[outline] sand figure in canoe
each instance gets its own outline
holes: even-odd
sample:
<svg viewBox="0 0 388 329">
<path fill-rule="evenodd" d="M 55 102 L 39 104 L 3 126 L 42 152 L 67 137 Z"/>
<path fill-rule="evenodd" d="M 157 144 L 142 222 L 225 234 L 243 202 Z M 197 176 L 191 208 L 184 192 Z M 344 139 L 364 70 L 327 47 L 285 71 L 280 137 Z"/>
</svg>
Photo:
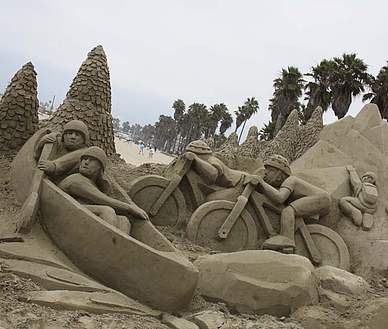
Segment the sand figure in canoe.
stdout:
<svg viewBox="0 0 388 329">
<path fill-rule="evenodd" d="M 79 162 L 79 158 L 87 148 L 89 143 L 89 132 L 87 126 L 82 121 L 76 120 L 71 120 L 64 127 L 63 133 L 57 132 L 52 132 L 42 137 L 37 146 L 35 153 L 35 158 L 41 158 L 37 166 L 40 169 L 53 181 L 57 184 L 70 174 L 78 172 Z M 41 155 L 44 147 L 51 144 L 52 146 L 52 150 L 50 154 L 50 159 L 42 159 Z"/>
<path fill-rule="evenodd" d="M 66 177 L 58 186 L 64 191 L 76 199 L 92 212 L 112 225 L 118 228 L 129 235 L 130 231 L 130 223 L 126 216 L 131 215 L 144 220 L 148 220 L 148 216 L 146 212 L 139 207 L 129 199 L 128 202 L 123 202 L 106 195 L 110 190 L 110 185 L 106 177 L 105 172 L 107 158 L 105 152 L 97 146 L 93 146 L 84 151 L 80 158 L 79 172 Z"/>
</svg>

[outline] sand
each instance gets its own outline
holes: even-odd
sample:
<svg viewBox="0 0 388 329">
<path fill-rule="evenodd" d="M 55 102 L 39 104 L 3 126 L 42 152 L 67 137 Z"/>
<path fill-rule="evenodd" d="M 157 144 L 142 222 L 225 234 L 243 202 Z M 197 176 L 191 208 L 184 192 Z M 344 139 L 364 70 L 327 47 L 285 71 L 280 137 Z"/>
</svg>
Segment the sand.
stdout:
<svg viewBox="0 0 388 329">
<path fill-rule="evenodd" d="M 149 156 L 149 150 L 146 146 L 144 149 L 144 155 L 139 154 L 139 145 L 134 144 L 133 142 L 127 143 L 124 139 L 120 140 L 116 137 L 115 140 L 116 152 L 120 154 L 123 159 L 128 163 L 137 166 L 139 166 L 145 163 L 154 163 L 169 164 L 174 158 L 174 157 L 161 152 L 158 149 L 151 159 Z"/>
</svg>

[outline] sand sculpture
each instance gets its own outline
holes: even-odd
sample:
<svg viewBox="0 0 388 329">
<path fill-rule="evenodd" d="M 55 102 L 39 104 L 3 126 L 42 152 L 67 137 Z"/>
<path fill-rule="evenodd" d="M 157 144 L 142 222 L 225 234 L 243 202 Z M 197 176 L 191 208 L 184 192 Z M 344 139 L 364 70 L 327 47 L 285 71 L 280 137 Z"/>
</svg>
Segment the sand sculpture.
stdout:
<svg viewBox="0 0 388 329">
<path fill-rule="evenodd" d="M 180 227 L 186 227 L 186 202 L 179 188 L 180 184 L 187 184 L 190 190 L 191 203 L 190 207 L 194 210 L 200 205 L 206 201 L 214 199 L 235 199 L 242 193 L 244 183 L 248 174 L 240 171 L 232 170 L 216 157 L 214 157 L 210 148 L 205 142 L 199 140 L 191 142 L 187 147 L 186 153 L 179 157 L 170 167 L 166 173 L 166 178 L 161 177 L 149 176 L 142 177 L 132 182 L 129 194 L 138 205 L 149 212 L 151 216 L 151 220 L 157 225 L 176 225 Z"/>
<path fill-rule="evenodd" d="M 270 156 L 276 154 L 284 156 L 288 161 L 292 162 L 300 157 L 319 140 L 319 134 L 323 127 L 322 111 L 321 107 L 317 107 L 309 121 L 304 125 L 299 125 L 298 120 L 298 113 L 295 109 L 289 116 L 285 124 L 273 140 L 269 141 L 258 141 L 258 129 L 254 126 L 250 128 L 246 139 L 240 146 L 238 143 L 238 135 L 232 132 L 222 146 L 214 154 L 227 163 L 231 163 L 234 169 L 240 169 L 236 161 L 230 161 L 230 157 L 242 157 L 245 161 L 257 158 L 266 159 Z M 242 167 L 241 169 L 247 169 Z"/>
<path fill-rule="evenodd" d="M 353 196 L 348 196 L 344 197 L 339 200 L 339 206 L 342 212 L 349 217 L 356 226 L 361 226 L 365 230 L 370 230 L 373 225 L 373 213 L 376 212 L 378 205 L 378 192 L 376 187 L 377 175 L 372 172 L 366 172 L 360 180 L 353 166 L 349 165 L 346 167 L 349 172 L 349 177 L 353 192 Z"/>
<path fill-rule="evenodd" d="M 38 111 L 39 103 L 37 97 L 37 82 L 36 78 L 37 74 L 32 63 L 28 62 L 15 74 L 0 101 L 0 153 L 4 154 L 12 152 L 18 151 L 23 144 L 38 130 Z"/>
<path fill-rule="evenodd" d="M 36 159 L 40 159 L 44 146 L 51 143 L 50 159 L 43 159 L 38 162 L 37 167 L 47 175 L 57 184 L 70 174 L 78 172 L 80 156 L 85 152 L 89 143 L 89 132 L 87 127 L 82 121 L 76 120 L 72 120 L 64 125 L 63 132 L 48 132 L 48 134 L 43 136 L 37 145 L 35 152 Z"/>
<path fill-rule="evenodd" d="M 260 186 L 264 194 L 268 196 L 273 202 L 280 204 L 287 202 L 286 207 L 281 211 L 280 224 L 280 234 L 266 240 L 263 245 L 264 249 L 280 250 L 284 248 L 289 248 L 293 249 L 295 246 L 294 235 L 295 219 L 299 217 L 304 218 L 318 217 L 329 214 L 330 208 L 330 195 L 325 191 L 297 177 L 292 175 L 288 161 L 283 157 L 279 155 L 275 155 L 268 158 L 265 164 L 266 170 L 264 180 L 260 182 Z"/>
<path fill-rule="evenodd" d="M 257 129 L 251 129 L 248 140 L 240 150 L 246 159 L 260 151 L 265 161 L 249 161 L 249 170 L 242 172 L 220 161 L 205 143 L 196 141 L 189 145 L 187 152 L 170 165 L 163 176 L 146 176 L 133 182 L 129 192 L 136 204 L 147 211 L 155 224 L 186 228 L 186 236 L 194 242 L 225 253 L 201 257 L 193 264 L 178 250 L 147 220 L 134 220 L 133 214 L 146 219 L 147 215 L 133 207 L 133 202 L 115 181 L 123 201 L 114 200 L 103 193 L 106 155 L 114 155 L 113 133 L 110 137 L 111 127 L 109 73 L 102 48 L 96 47 L 81 67 L 62 106 L 51 121 L 52 125 L 65 126 L 62 134 L 48 134 L 47 129 L 40 130 L 31 137 L 15 158 L 11 172 L 16 194 L 21 203 L 28 199 L 34 186 L 39 198 L 35 199 L 40 209 L 39 223 L 34 221 L 32 232 L 0 245 L 0 255 L 11 270 L 39 281 L 48 290 L 24 294 L 23 300 L 66 309 L 82 309 L 92 312 L 116 312 L 162 317 L 162 311 L 172 312 L 189 308 L 198 282 L 198 293 L 212 300 L 224 302 L 226 306 L 243 313 L 289 315 L 292 310 L 330 298 L 334 303 L 344 294 L 363 294 L 370 288 L 362 279 L 343 270 L 349 270 L 350 260 L 347 244 L 351 246 L 353 265 L 370 256 L 372 251 L 366 248 L 365 254 L 354 253 L 361 237 L 378 229 L 385 234 L 383 221 L 385 206 L 382 196 L 375 188 L 376 178 L 371 171 L 378 173 L 380 191 L 387 191 L 384 184 L 387 148 L 384 137 L 388 130 L 373 106 L 362 110 L 355 119 L 346 118 L 321 130 L 319 142 L 313 145 L 321 129 L 320 112 L 304 127 L 295 128 L 295 114 L 291 115 L 283 133 L 279 133 L 275 141 L 249 149 L 249 144 L 257 140 Z M 359 214 L 352 217 L 355 223 L 370 231 L 358 230 L 339 210 L 347 214 L 352 186 L 357 197 L 373 205 L 372 210 L 357 209 L 364 213 L 361 224 Z M 288 199 L 294 186 L 299 184 L 319 196 L 306 206 L 298 194 L 295 199 L 303 203 L 301 209 Z M 85 148 L 88 138 L 81 124 L 73 126 L 75 119 L 82 120 L 90 130 L 91 143 L 100 147 Z M 231 136 L 228 145 L 221 153 L 239 151 L 236 136 Z M 111 206 L 115 211 L 83 205 L 83 201 Z M 374 251 L 372 262 L 381 261 L 378 266 L 385 267 L 381 251 Z M 278 231 L 295 242 L 269 243 L 275 239 L 279 239 Z M 294 250 L 299 256 L 259 249 L 267 246 L 288 253 Z M 285 178 L 276 171 L 275 160 L 284 165 Z M 82 149 L 80 173 L 71 173 L 78 168 L 74 163 Z M 354 150 L 354 138 L 363 143 L 361 149 Z M 319 224 L 311 224 L 312 215 L 320 215 Z M 283 155 L 290 161 L 299 158 L 288 167 L 287 160 L 273 152 Z M 92 193 L 86 188 L 89 182 L 96 186 Z M 57 180 L 56 174 L 71 175 Z M 299 144 L 295 142 L 303 135 L 305 139 Z M 370 190 L 362 192 L 362 184 Z M 353 163 L 360 175 L 348 163 Z M 130 218 L 131 228 L 128 221 L 121 213 Z M 60 188 L 52 182 L 60 182 Z"/>
<path fill-rule="evenodd" d="M 81 120 L 87 125 L 90 135 L 90 139 L 91 145 L 98 146 L 104 150 L 108 156 L 115 154 L 115 149 L 112 118 L 111 113 L 111 96 L 110 75 L 106 55 L 102 46 L 97 46 L 90 51 L 86 59 L 82 64 L 67 93 L 66 98 L 55 113 L 48 124 L 49 128 L 61 130 L 64 124 L 72 120 Z"/>
<path fill-rule="evenodd" d="M 148 216 L 146 212 L 139 207 L 129 199 L 128 202 L 122 202 L 111 197 L 106 194 L 110 188 L 109 183 L 106 177 L 106 166 L 107 158 L 105 152 L 100 148 L 96 146 L 92 146 L 83 152 L 80 158 L 79 172 L 69 175 L 57 186 L 83 204 L 90 211 L 107 222 L 121 230 L 126 234 L 130 234 L 130 225 L 129 221 L 125 215 L 131 215 L 144 220 L 148 220 Z"/>
<path fill-rule="evenodd" d="M 260 248 L 282 250 L 289 253 L 295 251 L 294 232 L 296 227 L 298 238 L 297 252 L 307 255 L 316 266 L 323 263 L 348 269 L 350 264 L 349 254 L 345 243 L 337 233 L 329 228 L 318 224 L 305 224 L 304 220 L 314 218 L 315 222 L 330 211 L 331 203 L 330 195 L 325 191 L 291 175 L 291 170 L 286 159 L 280 156 L 272 156 L 266 163 L 267 174 L 265 180 L 277 188 L 288 178 L 280 192 L 264 181 L 258 176 L 231 169 L 214 156 L 209 146 L 201 141 L 194 141 L 188 145 L 185 153 L 172 163 L 166 173 L 166 177 L 150 176 L 141 177 L 132 182 L 129 193 L 135 202 L 149 213 L 151 221 L 157 225 L 177 226 L 186 229 L 186 236 L 195 243 L 225 252 Z M 268 210 L 282 215 L 271 220 L 267 214 Z M 316 243 L 312 240 L 312 236 L 324 237 Z M 277 235 L 277 221 L 281 223 L 280 235 Z M 322 253 L 326 247 L 333 250 L 328 253 Z M 294 206 L 297 210 L 298 216 L 295 215 Z M 287 207 L 282 203 L 287 200 Z M 268 173 L 272 170 L 273 176 Z M 258 173 L 263 173 L 259 168 Z"/>
<path fill-rule="evenodd" d="M 195 289 L 198 278 L 198 272 L 190 262 L 148 221 L 133 221 L 130 236 L 98 217 L 49 180 L 43 177 L 39 200 L 41 213 L 40 220 L 45 231 L 59 249 L 82 271 L 99 282 L 128 296 L 162 310 L 172 311 L 186 308 L 189 304 Z M 25 190 L 29 190 L 36 168 L 35 153 L 35 147 L 46 133 L 46 129 L 42 129 L 37 132 L 25 145 L 15 158 L 12 168 L 12 173 L 16 192 L 21 202 L 25 202 Z M 72 184 L 65 179 L 61 184 L 62 188 L 72 193 Z M 68 176 L 68 180 L 88 171 L 81 162 L 81 173 Z M 62 262 L 50 262 L 50 266 L 63 267 Z M 17 257 L 27 257 L 28 250 L 23 250 Z M 83 193 L 77 188 L 75 193 L 85 198 Z M 94 196 L 88 193 L 87 198 L 96 201 Z M 90 152 L 96 156 L 94 147 Z M 123 203 L 116 202 L 115 207 L 119 205 Z M 71 271 L 66 276 L 72 276 Z M 184 283 L 180 278 L 185 277 Z M 86 155 L 90 155 L 86 149 Z M 70 278 L 66 280 L 73 282 Z M 133 209 L 131 205 L 131 214 Z"/>
</svg>

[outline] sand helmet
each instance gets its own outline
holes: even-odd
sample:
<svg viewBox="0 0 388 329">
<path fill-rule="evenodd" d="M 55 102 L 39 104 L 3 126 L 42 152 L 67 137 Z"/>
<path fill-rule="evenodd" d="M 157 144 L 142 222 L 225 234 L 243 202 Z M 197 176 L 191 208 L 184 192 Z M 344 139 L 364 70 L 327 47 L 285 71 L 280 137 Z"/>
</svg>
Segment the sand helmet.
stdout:
<svg viewBox="0 0 388 329">
<path fill-rule="evenodd" d="M 280 155 L 272 155 L 264 162 L 264 166 L 271 166 L 276 168 L 280 170 L 289 176 L 291 175 L 291 171 L 288 160 L 282 156 Z"/>
<path fill-rule="evenodd" d="M 87 127 L 84 122 L 83 122 L 79 120 L 72 120 L 65 124 L 63 131 L 62 138 L 62 142 L 64 139 L 64 134 L 68 131 L 75 131 L 79 132 L 83 135 L 84 139 L 84 144 L 87 145 L 89 144 L 89 132 Z"/>
<path fill-rule="evenodd" d="M 96 146 L 93 146 L 86 149 L 86 151 L 81 155 L 80 159 L 82 160 L 83 157 L 89 156 L 99 160 L 102 166 L 102 171 L 105 172 L 107 160 L 107 157 L 105 153 L 101 148 Z"/>
<path fill-rule="evenodd" d="M 372 178 L 373 178 L 375 184 L 377 180 L 377 175 L 373 172 L 367 172 L 361 177 L 364 178 L 366 176 L 368 176 Z"/>
<path fill-rule="evenodd" d="M 211 148 L 204 142 L 200 140 L 195 140 L 197 141 L 193 141 L 187 145 L 189 146 L 186 147 L 186 151 L 192 152 L 198 154 L 211 154 L 212 152 Z"/>
</svg>

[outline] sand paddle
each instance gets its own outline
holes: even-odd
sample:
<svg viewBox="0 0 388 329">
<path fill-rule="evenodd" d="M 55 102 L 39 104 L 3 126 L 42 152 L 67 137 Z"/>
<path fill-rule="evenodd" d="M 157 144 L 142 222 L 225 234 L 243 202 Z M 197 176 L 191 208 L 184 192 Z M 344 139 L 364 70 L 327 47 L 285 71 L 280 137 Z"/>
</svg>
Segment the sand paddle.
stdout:
<svg viewBox="0 0 388 329">
<path fill-rule="evenodd" d="M 41 184 L 45 174 L 41 169 L 36 168 L 31 184 L 28 196 L 23 205 L 19 214 L 17 223 L 18 223 L 17 231 L 21 233 L 26 233 L 30 232 L 37 214 L 39 207 L 39 196 L 41 189 Z M 43 160 L 47 160 L 50 154 L 53 147 L 53 143 L 46 143 L 43 148 L 40 157 L 39 161 Z"/>
</svg>

